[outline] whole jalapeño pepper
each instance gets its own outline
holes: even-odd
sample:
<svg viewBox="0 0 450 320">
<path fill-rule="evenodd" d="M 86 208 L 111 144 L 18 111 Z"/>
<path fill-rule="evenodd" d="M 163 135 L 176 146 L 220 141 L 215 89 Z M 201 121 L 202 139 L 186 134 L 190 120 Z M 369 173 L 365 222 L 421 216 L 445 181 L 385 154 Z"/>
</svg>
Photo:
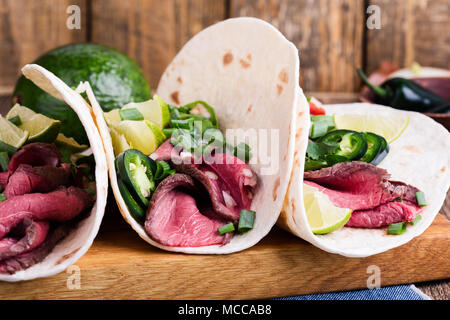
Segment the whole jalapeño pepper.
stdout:
<svg viewBox="0 0 450 320">
<path fill-rule="evenodd" d="M 357 71 L 363 82 L 373 91 L 376 96 L 375 102 L 383 105 L 387 105 L 394 108 L 422 112 L 441 112 L 448 108 L 448 103 L 439 96 L 412 81 L 404 78 L 392 78 L 387 80 L 379 86 L 372 84 L 364 73 L 361 68 L 357 68 Z"/>
</svg>

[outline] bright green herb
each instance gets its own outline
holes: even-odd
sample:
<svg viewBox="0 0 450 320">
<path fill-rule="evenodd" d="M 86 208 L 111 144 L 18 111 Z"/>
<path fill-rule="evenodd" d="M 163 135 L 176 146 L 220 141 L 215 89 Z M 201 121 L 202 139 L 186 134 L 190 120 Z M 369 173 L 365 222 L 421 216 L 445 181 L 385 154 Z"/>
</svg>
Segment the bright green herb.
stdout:
<svg viewBox="0 0 450 320">
<path fill-rule="evenodd" d="M 0 202 L 2 202 L 6 200 L 6 196 L 2 193 L 0 193 Z"/>
<path fill-rule="evenodd" d="M 417 215 L 415 219 L 414 220 L 409 222 L 410 225 L 414 225 L 418 223 L 422 218 L 422 217 L 421 215 Z"/>
<path fill-rule="evenodd" d="M 250 160 L 251 156 L 250 151 L 250 147 L 246 144 L 242 142 L 241 141 L 234 149 L 234 156 L 235 156 L 245 162 Z"/>
<path fill-rule="evenodd" d="M 256 211 L 246 210 L 245 209 L 240 211 L 240 217 L 238 227 L 238 231 L 242 233 L 250 230 L 253 229 L 255 219 Z"/>
<path fill-rule="evenodd" d="M 157 162 L 156 163 L 156 169 L 154 175 L 154 179 L 157 180 L 162 180 L 169 175 L 171 175 L 175 173 L 175 170 L 171 169 L 170 165 L 167 162 L 163 161 L 159 161 Z"/>
<path fill-rule="evenodd" d="M 319 122 L 313 122 L 311 130 L 311 135 L 309 136 L 313 139 L 318 138 L 324 136 L 328 131 L 328 127 L 329 129 L 328 123 L 321 121 Z"/>
<path fill-rule="evenodd" d="M 20 126 L 22 123 L 21 118 L 19 116 L 15 116 L 9 119 L 8 120 L 12 123 L 17 126 Z"/>
<path fill-rule="evenodd" d="M 425 206 L 427 205 L 424 192 L 416 192 L 416 198 L 419 206 Z"/>
<path fill-rule="evenodd" d="M 401 223 L 396 223 L 389 225 L 387 232 L 388 234 L 395 235 L 399 235 L 403 234 L 406 230 L 406 223 L 404 222 L 399 222 Z"/>
<path fill-rule="evenodd" d="M 8 153 L 6 152 L 0 152 L 0 167 L 3 172 L 8 171 L 9 159 Z"/>
<path fill-rule="evenodd" d="M 119 113 L 122 120 L 132 120 L 137 121 L 144 120 L 144 117 L 140 111 L 135 108 L 130 108 L 128 109 L 123 109 L 119 110 Z"/>
<path fill-rule="evenodd" d="M 234 223 L 230 223 L 228 224 L 227 224 L 223 226 L 218 228 L 218 231 L 220 235 L 222 235 L 226 233 L 231 232 L 235 230 L 235 228 L 233 224 Z"/>
</svg>

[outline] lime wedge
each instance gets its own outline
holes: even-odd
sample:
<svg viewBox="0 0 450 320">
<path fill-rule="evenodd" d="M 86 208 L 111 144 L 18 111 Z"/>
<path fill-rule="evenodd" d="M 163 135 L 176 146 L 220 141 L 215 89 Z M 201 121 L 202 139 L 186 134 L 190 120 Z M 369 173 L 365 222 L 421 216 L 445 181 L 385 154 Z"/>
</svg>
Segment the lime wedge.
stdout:
<svg viewBox="0 0 450 320">
<path fill-rule="evenodd" d="M 78 153 L 83 151 L 87 149 L 89 145 L 80 145 L 75 139 L 66 137 L 64 134 L 60 133 L 57 136 L 55 143 L 58 146 L 64 147 L 70 150 L 75 153 Z"/>
<path fill-rule="evenodd" d="M 110 111 L 105 113 L 104 114 L 105 121 L 107 122 L 108 126 L 117 126 L 121 119 L 119 112 L 120 109 L 114 109 Z"/>
<path fill-rule="evenodd" d="M 303 184 L 304 188 L 303 199 L 304 197 L 304 204 L 308 221 L 312 231 L 315 234 L 324 234 L 332 232 L 344 226 L 350 218 L 352 210 L 345 208 L 336 207 L 330 200 L 327 195 L 319 191 L 319 189 L 307 184 Z"/>
<path fill-rule="evenodd" d="M 337 129 L 345 129 L 363 132 L 371 132 L 384 137 L 388 143 L 391 143 L 400 137 L 400 136 L 407 127 L 409 123 L 409 117 L 399 116 L 392 116 L 366 115 L 345 114 L 343 115 L 335 115 L 335 123 Z"/>
<path fill-rule="evenodd" d="M 20 129 L 25 130 L 29 132 L 28 142 L 54 142 L 60 130 L 61 124 L 60 120 L 55 120 L 38 113 L 36 113 L 30 109 L 25 107 L 18 104 L 15 104 L 7 114 L 7 120 L 16 116 L 20 117 L 21 123 L 19 126 Z"/>
<path fill-rule="evenodd" d="M 162 129 L 167 125 L 170 120 L 170 113 L 167 105 L 162 99 L 158 97 L 159 100 L 150 100 L 143 102 L 137 103 L 133 102 L 126 105 L 121 109 L 128 109 L 135 108 L 143 115 L 144 119 L 152 122 Z"/>
<path fill-rule="evenodd" d="M 157 149 L 157 148 L 166 138 L 164 134 L 160 128 L 151 122 L 147 120 L 137 121 L 127 120 L 123 120 L 118 124 L 117 129 L 118 133 L 122 134 L 126 139 L 130 147 L 139 150 L 145 154 L 149 155 Z"/>
<path fill-rule="evenodd" d="M 116 130 L 114 126 L 109 126 L 113 147 L 115 156 L 116 156 L 125 151 L 131 148 L 126 139 L 124 135 L 120 133 Z"/>
<path fill-rule="evenodd" d="M 12 123 L 0 115 L 0 151 L 5 151 L 11 153 L 21 147 L 27 140 L 29 135 L 28 131 L 20 129 Z"/>
</svg>

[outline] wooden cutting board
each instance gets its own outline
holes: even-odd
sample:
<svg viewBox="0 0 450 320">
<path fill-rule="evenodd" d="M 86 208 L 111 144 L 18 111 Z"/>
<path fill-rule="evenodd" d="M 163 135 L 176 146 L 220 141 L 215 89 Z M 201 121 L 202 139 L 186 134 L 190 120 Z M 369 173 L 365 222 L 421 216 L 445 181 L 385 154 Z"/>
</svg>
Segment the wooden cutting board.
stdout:
<svg viewBox="0 0 450 320">
<path fill-rule="evenodd" d="M 450 222 L 440 214 L 425 233 L 405 245 L 381 254 L 366 258 L 347 258 L 325 252 L 290 234 L 276 228 L 256 246 L 239 253 L 219 256 L 174 254 L 162 251 L 147 244 L 128 226 L 116 212 L 108 212 L 102 224 L 101 230 L 90 250 L 74 266 L 53 277 L 18 283 L 0 283 L 0 299 L 248 299 L 278 297 L 313 293 L 366 288 L 368 279 L 373 273 L 368 266 L 379 266 L 381 286 L 450 278 Z"/>
</svg>

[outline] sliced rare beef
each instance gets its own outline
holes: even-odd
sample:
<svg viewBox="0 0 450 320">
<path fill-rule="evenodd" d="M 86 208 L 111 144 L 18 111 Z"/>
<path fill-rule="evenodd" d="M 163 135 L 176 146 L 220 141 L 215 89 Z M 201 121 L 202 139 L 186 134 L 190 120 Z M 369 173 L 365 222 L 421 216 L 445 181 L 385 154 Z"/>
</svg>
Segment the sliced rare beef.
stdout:
<svg viewBox="0 0 450 320">
<path fill-rule="evenodd" d="M 15 227 L 25 219 L 39 220 L 62 221 L 71 220 L 85 210 L 91 207 L 94 202 L 94 198 L 88 193 L 81 189 L 74 187 L 66 188 L 62 187 L 49 193 L 35 193 L 18 196 L 6 200 L 0 203 L 0 239 L 6 235 Z"/>
<path fill-rule="evenodd" d="M 228 154 L 214 154 L 208 160 L 199 164 L 187 163 L 171 163 L 177 172 L 184 173 L 190 176 L 201 183 L 209 194 L 214 211 L 225 219 L 237 222 L 239 219 L 241 209 L 250 209 L 253 196 L 253 189 L 256 185 L 257 180 L 256 176 L 247 165 L 247 164 L 236 157 Z"/>
<path fill-rule="evenodd" d="M 315 171 L 308 171 L 304 173 L 304 183 L 316 187 L 322 192 L 326 194 L 335 205 L 339 207 L 353 209 L 352 216 L 346 226 L 352 227 L 375 228 L 386 226 L 392 223 L 403 221 L 412 221 L 421 208 L 417 205 L 416 194 L 419 190 L 412 186 L 401 182 L 389 180 L 390 174 L 385 170 L 364 162 L 355 162 L 345 162 L 336 164 L 331 167 L 326 168 Z"/>
<path fill-rule="evenodd" d="M 61 225 L 50 231 L 44 241 L 37 247 L 30 251 L 25 252 L 17 255 L 13 257 L 4 259 L 5 260 L 0 261 L 0 273 L 6 273 L 13 274 L 18 271 L 28 268 L 37 263 L 41 262 L 53 249 L 70 231 L 73 227 L 73 224 L 65 223 Z"/>
<path fill-rule="evenodd" d="M 171 139 L 169 138 L 162 144 L 158 147 L 156 151 L 151 154 L 150 157 L 151 158 L 156 161 L 170 161 L 172 156 L 172 152 L 174 149 L 174 147 L 170 142 Z"/>
<path fill-rule="evenodd" d="M 17 227 L 12 230 L 10 235 L 0 240 L 0 261 L 32 250 L 37 247 L 45 241 L 49 228 L 49 222 L 45 221 L 35 221 L 28 219 L 24 219 Z"/>
<path fill-rule="evenodd" d="M 387 226 L 391 224 L 407 221 L 413 221 L 418 213 L 422 208 L 414 203 L 407 201 L 401 202 L 389 202 L 372 209 L 355 211 L 352 214 L 350 219 L 346 225 L 347 227 L 376 228 Z"/>
<path fill-rule="evenodd" d="M 160 183 L 152 196 L 147 213 L 145 225 L 145 229 L 149 236 L 156 241 L 166 246 L 181 247 L 195 247 L 219 244 L 223 244 L 229 241 L 230 234 L 223 236 L 218 233 L 217 229 L 227 222 L 210 209 L 210 205 L 204 197 L 200 188 L 189 175 L 177 173 L 166 178 Z"/>
<path fill-rule="evenodd" d="M 55 167 L 59 166 L 61 157 L 60 153 L 54 144 L 42 143 L 32 143 L 24 146 L 17 152 L 11 157 L 8 168 L 10 175 L 22 164 L 27 164 L 31 166 L 50 166 Z"/>
<path fill-rule="evenodd" d="M 10 176 L 4 192 L 7 199 L 9 199 L 15 196 L 22 195 L 33 192 L 48 192 L 53 190 L 60 186 L 67 186 L 70 181 L 71 173 L 71 166 L 68 164 L 63 164 L 59 167 L 47 166 L 43 166 L 33 167 L 27 164 L 20 164 L 14 172 Z"/>
<path fill-rule="evenodd" d="M 0 172 L 0 187 L 4 189 L 6 186 L 8 181 L 9 175 L 9 173 L 7 172 Z"/>
</svg>

